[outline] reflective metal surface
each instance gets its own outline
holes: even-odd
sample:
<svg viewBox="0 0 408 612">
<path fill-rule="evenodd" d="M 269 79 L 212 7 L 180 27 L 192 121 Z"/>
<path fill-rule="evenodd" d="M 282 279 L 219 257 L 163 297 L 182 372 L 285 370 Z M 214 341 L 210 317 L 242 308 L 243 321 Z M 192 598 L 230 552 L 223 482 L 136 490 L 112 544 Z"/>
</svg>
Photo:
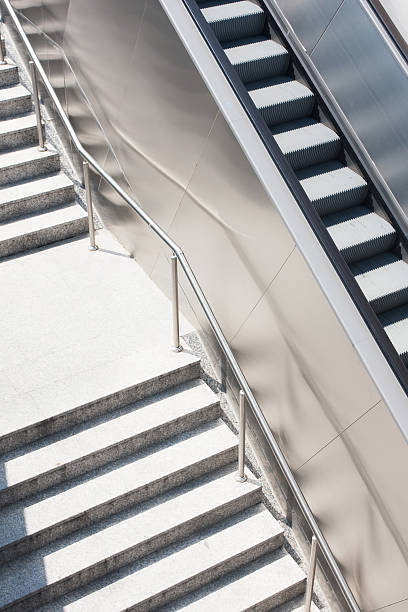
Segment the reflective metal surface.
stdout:
<svg viewBox="0 0 408 612">
<path fill-rule="evenodd" d="M 65 26 L 64 49 L 74 69 L 74 74 L 65 66 L 64 81 L 68 111 L 81 139 L 115 178 L 139 199 L 144 209 L 182 245 L 267 421 L 292 466 L 328 540 L 364 610 L 372 610 L 407 598 L 406 515 L 407 499 L 395 482 L 405 482 L 404 471 L 408 455 L 405 441 L 388 408 L 405 407 L 385 363 L 346 296 L 287 188 L 256 138 L 193 30 L 185 42 L 194 58 L 194 64 L 160 4 L 164 4 L 176 22 L 175 3 L 155 0 L 140 1 L 70 0 Z M 104 220 L 164 290 L 170 291 L 169 254 L 139 218 L 100 181 L 98 204 Z M 225 374 L 225 363 L 191 289 L 181 276 L 180 304 L 199 326 Z M 349 73 L 338 65 L 339 91 L 342 73 L 347 88 Z M 324 35 L 314 51 L 329 46 Z M 359 108 L 352 108 L 364 125 L 365 118 Z M 334 39 L 347 60 L 341 38 Z M 184 28 L 186 23 L 181 17 L 175 25 Z M 202 78 L 211 81 L 211 95 Z M 380 399 L 388 390 L 387 405 Z M 368 74 L 375 79 L 374 68 Z"/>
</svg>

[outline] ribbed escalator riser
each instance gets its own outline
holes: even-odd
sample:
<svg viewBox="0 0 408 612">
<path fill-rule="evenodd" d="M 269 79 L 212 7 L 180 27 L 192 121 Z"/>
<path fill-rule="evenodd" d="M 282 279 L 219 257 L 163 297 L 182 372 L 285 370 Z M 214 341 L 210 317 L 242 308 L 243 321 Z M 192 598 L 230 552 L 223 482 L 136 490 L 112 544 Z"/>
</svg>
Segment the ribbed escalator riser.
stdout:
<svg viewBox="0 0 408 612">
<path fill-rule="evenodd" d="M 266 19 L 263 10 L 255 4 L 247 0 L 215 6 L 210 6 L 206 9 L 204 3 L 202 11 L 206 19 L 211 26 L 216 36 L 220 42 L 225 42 L 253 36 L 260 35 L 263 31 Z"/>
</svg>

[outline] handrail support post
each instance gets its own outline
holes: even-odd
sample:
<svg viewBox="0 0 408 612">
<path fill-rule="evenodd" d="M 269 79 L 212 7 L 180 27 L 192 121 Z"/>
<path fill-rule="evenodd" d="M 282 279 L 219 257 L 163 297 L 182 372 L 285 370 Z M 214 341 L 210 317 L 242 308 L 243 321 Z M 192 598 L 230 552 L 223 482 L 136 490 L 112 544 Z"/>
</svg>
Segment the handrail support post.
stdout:
<svg viewBox="0 0 408 612">
<path fill-rule="evenodd" d="M 3 50 L 3 46 L 4 40 L 2 35 L 0 33 L 0 65 L 6 65 L 7 63 L 5 59 L 5 55 Z"/>
<path fill-rule="evenodd" d="M 239 482 L 244 482 L 248 479 L 245 474 L 245 454 L 246 432 L 246 402 L 245 393 L 240 389 L 239 396 L 239 438 L 238 461 L 238 471 L 236 475 L 236 480 Z"/>
<path fill-rule="evenodd" d="M 311 605 L 313 592 L 316 569 L 317 555 L 317 548 L 318 544 L 317 539 L 314 534 L 312 537 L 310 557 L 309 566 L 309 570 L 307 578 L 306 590 L 305 599 L 304 612 L 310 612 Z"/>
<path fill-rule="evenodd" d="M 177 255 L 173 252 L 171 256 L 171 264 L 172 286 L 172 307 L 173 329 L 173 337 L 172 352 L 181 352 L 183 348 L 180 342 L 179 308 L 178 277 L 178 260 Z"/>
<path fill-rule="evenodd" d="M 38 136 L 38 140 L 39 144 L 38 149 L 41 153 L 47 151 L 47 147 L 45 143 L 43 127 L 41 115 L 40 101 L 38 88 L 37 75 L 37 71 L 34 63 L 31 59 L 29 62 L 31 77 L 33 92 L 34 103 L 36 119 Z"/>
<path fill-rule="evenodd" d="M 90 181 L 90 177 L 89 162 L 83 160 L 83 170 L 85 187 L 86 197 L 86 202 L 88 218 L 89 230 L 89 235 L 90 243 L 88 248 L 90 251 L 94 251 L 98 250 L 95 240 L 95 232 L 93 212 L 92 194 Z"/>
</svg>

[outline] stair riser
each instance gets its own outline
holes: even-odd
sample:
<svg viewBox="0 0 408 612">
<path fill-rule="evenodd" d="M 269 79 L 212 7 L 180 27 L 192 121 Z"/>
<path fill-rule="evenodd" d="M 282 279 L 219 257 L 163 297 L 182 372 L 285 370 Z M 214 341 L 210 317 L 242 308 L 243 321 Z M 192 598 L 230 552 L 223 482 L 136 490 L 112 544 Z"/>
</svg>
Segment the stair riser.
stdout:
<svg viewBox="0 0 408 612">
<path fill-rule="evenodd" d="M 25 481 L 0 492 L 0 507 L 12 503 L 69 480 L 136 452 L 146 447 L 195 428 L 205 423 L 216 420 L 220 415 L 219 403 L 217 402 L 211 405 L 206 406 L 189 415 L 165 423 L 161 426 L 133 437 L 123 440 L 108 448 L 102 449 L 94 453 L 67 464 L 63 464 L 54 470 L 41 474 L 37 478 Z"/>
<path fill-rule="evenodd" d="M 313 165 L 330 161 L 338 158 L 341 152 L 341 144 L 339 140 L 334 142 L 326 143 L 308 148 L 301 151 L 287 152 L 285 156 L 294 170 L 299 170 Z"/>
<path fill-rule="evenodd" d="M 117 570 L 146 556 L 188 537 L 198 531 L 248 508 L 260 502 L 262 497 L 260 489 L 218 507 L 160 534 L 147 540 L 116 555 L 107 558 L 102 562 L 89 567 L 77 573 L 62 581 L 48 586 L 30 597 L 21 600 L 13 605 L 13 610 L 36 610 L 40 606 L 50 602 L 61 596 L 85 585 L 94 580 L 102 577 L 113 571 Z M 276 547 L 282 543 L 279 542 Z"/>
<path fill-rule="evenodd" d="M 370 304 L 375 312 L 378 314 L 397 307 L 402 305 L 408 302 L 408 288 L 405 288 L 399 291 L 370 302 Z"/>
<path fill-rule="evenodd" d="M 320 216 L 325 216 L 329 214 L 341 211 L 363 203 L 367 197 L 368 193 L 368 187 L 363 187 L 361 188 L 348 191 L 329 198 L 320 200 L 312 203 Z"/>
<path fill-rule="evenodd" d="M 132 506 L 153 498 L 173 488 L 183 485 L 212 471 L 225 466 L 237 460 L 237 446 L 204 459 L 196 463 L 127 493 L 113 500 L 110 500 L 76 516 L 71 517 L 65 521 L 29 536 L 23 538 L 17 542 L 2 548 L 0 552 L 0 559 L 11 559 L 41 547 L 55 540 L 96 522 L 120 512 Z"/>
<path fill-rule="evenodd" d="M 31 95 L 26 95 L 28 96 L 23 96 L 6 100 L 0 101 L 0 119 L 8 118 L 28 112 L 32 111 L 32 104 Z"/>
<path fill-rule="evenodd" d="M 44 175 L 50 173 L 60 171 L 60 163 L 59 154 L 55 155 L 45 155 L 42 159 L 40 158 L 19 164 L 0 169 L 0 185 L 4 185 L 21 181 Z"/>
<path fill-rule="evenodd" d="M 38 136 L 36 127 L 31 127 L 12 132 L 7 133 L 0 136 L 0 151 L 4 151 L 10 149 L 26 146 L 34 145 L 38 143 Z"/>
<path fill-rule="evenodd" d="M 228 42 L 261 34 L 263 31 L 265 23 L 265 15 L 261 13 L 258 14 L 215 22 L 209 22 L 216 36 L 220 42 Z"/>
<path fill-rule="evenodd" d="M 47 436 L 77 424 L 82 423 L 96 416 L 108 413 L 134 402 L 167 390 L 173 387 L 198 378 L 200 374 L 200 366 L 198 361 L 136 385 L 119 391 L 105 397 L 96 399 L 92 402 L 85 404 L 65 413 L 56 416 L 36 424 L 28 428 L 17 431 L 0 438 L 0 453 L 4 453 L 21 447 L 33 441 Z"/>
<path fill-rule="evenodd" d="M 88 231 L 88 219 L 84 217 L 79 219 L 54 226 L 6 240 L 0 242 L 0 257 L 4 257 L 17 254 L 26 251 L 80 235 Z"/>
<path fill-rule="evenodd" d="M 15 85 L 19 83 L 19 76 L 17 67 L 11 67 L 10 69 L 6 70 L 0 70 L 0 87 Z"/>
<path fill-rule="evenodd" d="M 377 255 L 388 250 L 392 249 L 396 241 L 396 234 L 393 235 L 385 236 L 369 242 L 354 246 L 340 251 L 347 263 L 351 263 Z"/>
<path fill-rule="evenodd" d="M 16 218 L 23 215 L 39 210 L 44 210 L 75 201 L 75 192 L 73 186 L 67 186 L 67 187 L 54 191 L 36 195 L 26 199 L 18 200 L 1 205 L 0 206 L 0 222 Z"/>
<path fill-rule="evenodd" d="M 283 536 L 280 534 L 265 541 L 201 573 L 180 584 L 177 584 L 170 588 L 134 606 L 128 608 L 129 611 L 140 612 L 149 612 L 155 608 L 167 605 L 171 602 L 192 592 L 221 577 L 230 572 L 235 570 L 267 553 L 272 551 L 279 547 L 283 544 Z"/>
<path fill-rule="evenodd" d="M 245 83 L 249 83 L 258 81 L 276 76 L 282 75 L 286 73 L 288 69 L 289 61 L 288 56 L 283 55 L 277 58 L 265 58 L 255 61 L 235 65 L 234 67 L 241 79 Z"/>
<path fill-rule="evenodd" d="M 308 117 L 312 114 L 314 106 L 314 97 L 309 97 L 299 100 L 291 100 L 284 103 L 259 108 L 259 110 L 268 125 L 272 126 L 292 121 L 303 118 Z"/>
<path fill-rule="evenodd" d="M 276 607 L 284 604 L 301 595 L 305 592 L 306 584 L 306 577 L 303 580 L 296 582 L 285 589 L 274 594 L 263 601 L 258 603 L 255 605 L 245 609 L 245 612 L 268 612 Z"/>
</svg>

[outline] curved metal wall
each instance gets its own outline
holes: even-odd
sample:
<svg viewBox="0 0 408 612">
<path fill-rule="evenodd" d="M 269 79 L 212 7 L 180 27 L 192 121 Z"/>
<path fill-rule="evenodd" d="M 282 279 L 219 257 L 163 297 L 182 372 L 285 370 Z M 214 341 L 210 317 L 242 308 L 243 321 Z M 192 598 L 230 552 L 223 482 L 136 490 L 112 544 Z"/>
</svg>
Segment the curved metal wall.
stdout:
<svg viewBox="0 0 408 612">
<path fill-rule="evenodd" d="M 374 343 L 368 338 L 351 303 L 283 181 L 229 89 L 197 32 L 187 32 L 188 18 L 180 3 L 159 0 L 46 0 L 38 1 L 15 0 L 14 5 L 51 37 L 62 49 L 32 31 L 33 45 L 43 53 L 44 62 L 84 144 L 139 199 L 143 207 L 180 243 L 185 251 L 250 384 L 297 477 L 310 504 L 363 609 L 369 611 L 388 606 L 389 612 L 408 610 L 408 545 L 406 467 L 408 456 L 405 438 L 388 408 L 408 407 L 395 388 L 385 402 L 371 375 L 376 358 L 383 365 L 385 379 L 393 378 Z M 105 221 L 160 286 L 168 290 L 168 254 L 146 228 L 100 184 L 99 210 Z M 185 310 L 202 332 L 222 369 L 222 361 L 192 296 L 183 282 Z M 322 2 L 326 22 L 350 2 Z M 317 38 L 315 17 L 309 20 L 310 41 Z M 365 350 L 373 361 L 365 367 L 361 355 Z M 292 3 L 300 11 L 305 2 Z"/>
</svg>

